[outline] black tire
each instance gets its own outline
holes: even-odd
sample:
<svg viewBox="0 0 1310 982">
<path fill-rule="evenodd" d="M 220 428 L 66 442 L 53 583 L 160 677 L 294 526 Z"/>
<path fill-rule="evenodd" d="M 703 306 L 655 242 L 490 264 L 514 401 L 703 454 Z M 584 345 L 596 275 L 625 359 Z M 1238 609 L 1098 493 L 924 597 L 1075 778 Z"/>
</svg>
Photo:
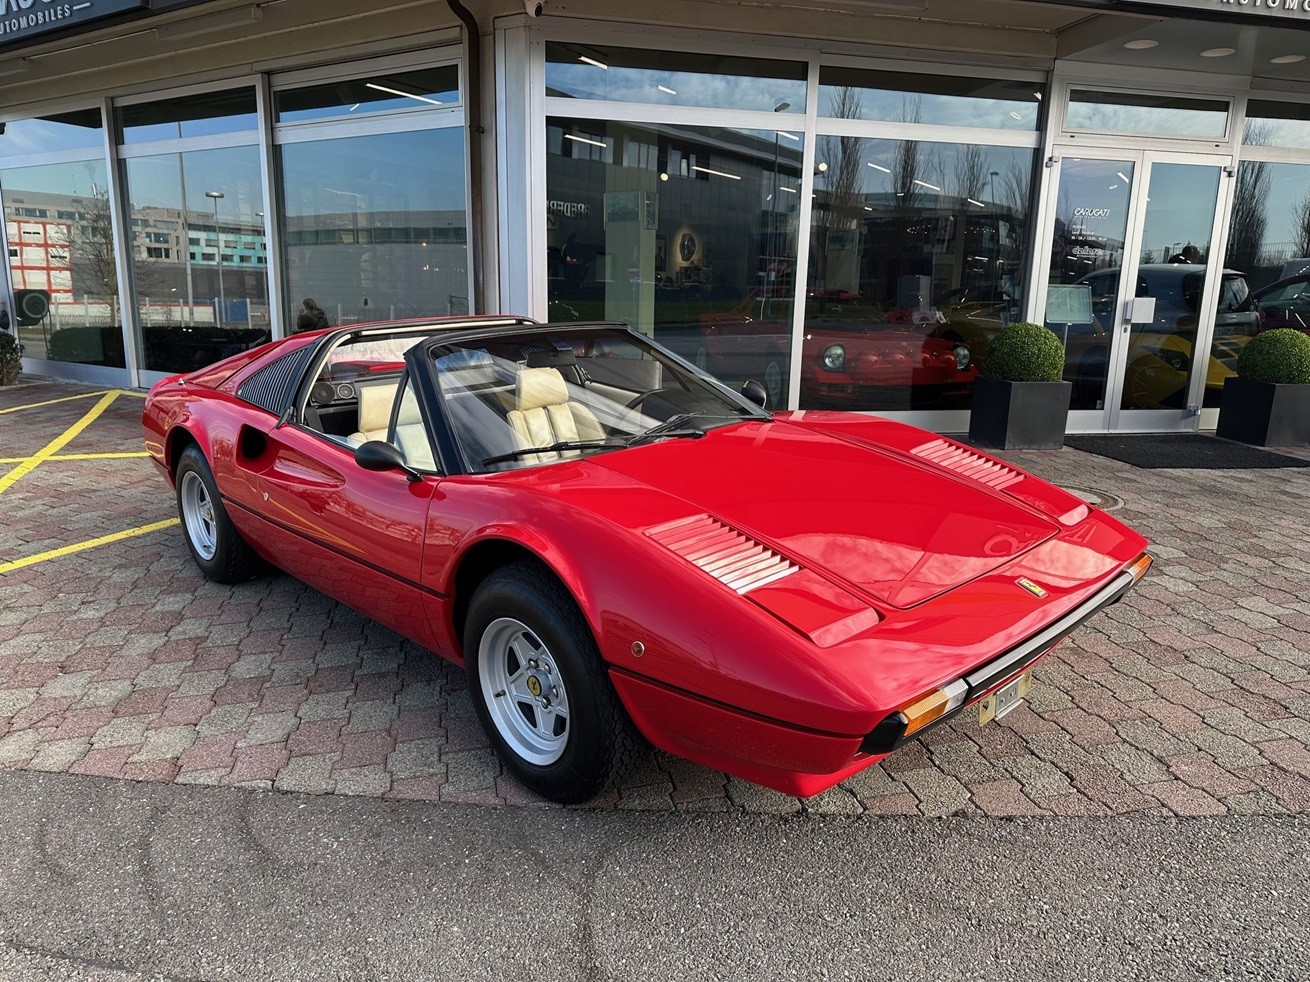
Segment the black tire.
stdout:
<svg viewBox="0 0 1310 982">
<path fill-rule="evenodd" d="M 584 803 L 634 773 L 649 749 L 618 700 L 589 626 L 567 591 L 544 567 L 532 562 L 521 562 L 497 570 L 479 585 L 471 600 L 464 632 L 465 664 L 471 698 L 481 724 L 504 764 L 523 784 L 544 797 L 563 804 Z M 562 755 L 552 763 L 541 766 L 526 759 L 504 738 L 489 710 L 480 669 L 480 645 L 488 627 L 507 617 L 520 622 L 542 641 L 566 687 L 569 710 L 568 730 Z"/>
<path fill-rule="evenodd" d="M 185 539 L 194 561 L 208 580 L 225 584 L 238 583 L 256 576 L 263 568 L 260 560 L 232 523 L 224 507 L 210 467 L 199 447 L 193 444 L 185 449 L 179 459 L 174 481 L 179 514 Z M 203 485 L 212 509 L 213 555 L 205 556 L 209 549 L 197 539 L 198 533 L 188 519 L 183 502 L 187 483 L 196 479 Z"/>
</svg>

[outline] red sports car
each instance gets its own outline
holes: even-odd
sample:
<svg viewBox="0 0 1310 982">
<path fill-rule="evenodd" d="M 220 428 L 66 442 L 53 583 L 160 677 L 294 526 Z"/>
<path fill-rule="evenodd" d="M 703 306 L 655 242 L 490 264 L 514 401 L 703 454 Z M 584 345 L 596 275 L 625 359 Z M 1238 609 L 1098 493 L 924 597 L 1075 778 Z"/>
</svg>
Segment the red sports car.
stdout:
<svg viewBox="0 0 1310 982">
<path fill-rule="evenodd" d="M 802 403 L 807 405 L 855 409 L 894 409 L 925 408 L 968 396 L 978 373 L 969 346 L 929 334 L 930 328 L 907 323 L 900 316 L 895 323 L 865 301 L 842 294 L 814 300 L 807 308 L 801 382 Z"/>
<path fill-rule="evenodd" d="M 175 490 L 187 542 L 199 568 L 215 581 L 235 582 L 271 563 L 465 668 L 481 722 L 507 766 L 527 785 L 560 802 L 586 801 L 637 763 L 643 737 L 667 751 L 792 794 L 811 796 L 877 761 L 927 728 L 973 708 L 977 720 L 1002 715 L 1027 693 L 1032 666 L 1086 619 L 1123 596 L 1150 564 L 1141 535 L 1057 488 L 944 437 L 869 416 L 818 412 L 768 413 L 630 329 L 614 325 L 541 325 L 518 318 L 475 318 L 438 322 L 372 325 L 295 335 L 154 386 L 143 413 L 146 447 Z"/>
</svg>

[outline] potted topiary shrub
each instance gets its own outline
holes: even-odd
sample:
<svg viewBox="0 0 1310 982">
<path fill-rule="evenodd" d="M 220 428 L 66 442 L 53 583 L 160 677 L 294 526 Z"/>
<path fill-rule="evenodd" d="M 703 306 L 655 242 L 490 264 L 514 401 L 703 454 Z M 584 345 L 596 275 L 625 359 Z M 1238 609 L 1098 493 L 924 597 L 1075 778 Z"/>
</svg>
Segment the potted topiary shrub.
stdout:
<svg viewBox="0 0 1310 982">
<path fill-rule="evenodd" d="M 1005 328 L 990 342 L 981 367 L 981 374 L 974 384 L 969 435 L 971 440 L 985 446 L 1003 449 L 1049 449 L 1063 446 L 1072 385 L 1062 380 L 1065 358 L 1064 346 L 1057 336 L 1043 326 L 1031 323 L 1016 323 Z"/>
<path fill-rule="evenodd" d="M 1217 431 L 1219 437 L 1262 446 L 1293 446 L 1310 444 L 1310 336 L 1293 329 L 1274 329 L 1260 334 L 1248 341 L 1239 353 L 1236 364 L 1237 376 L 1225 379 Z"/>
<path fill-rule="evenodd" d="M 21 361 L 22 347 L 14 336 L 6 331 L 0 330 L 0 386 L 8 386 L 16 383 L 22 369 Z"/>
</svg>

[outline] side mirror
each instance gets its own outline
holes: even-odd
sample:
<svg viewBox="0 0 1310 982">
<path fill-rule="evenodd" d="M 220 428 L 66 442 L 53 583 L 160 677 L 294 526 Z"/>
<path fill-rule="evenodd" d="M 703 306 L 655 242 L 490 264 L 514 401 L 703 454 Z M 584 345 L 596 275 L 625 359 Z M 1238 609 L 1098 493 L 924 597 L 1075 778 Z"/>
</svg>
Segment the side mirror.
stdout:
<svg viewBox="0 0 1310 982">
<path fill-rule="evenodd" d="M 764 386 L 759 382 L 755 380 L 748 380 L 742 385 L 741 392 L 742 396 L 751 402 L 763 409 L 768 409 L 768 395 Z"/>
<path fill-rule="evenodd" d="M 411 483 L 421 480 L 421 475 L 409 466 L 403 453 L 396 447 L 384 441 L 373 440 L 365 443 L 355 449 L 355 460 L 360 467 L 366 470 L 379 472 L 398 469 L 404 472 Z"/>
</svg>

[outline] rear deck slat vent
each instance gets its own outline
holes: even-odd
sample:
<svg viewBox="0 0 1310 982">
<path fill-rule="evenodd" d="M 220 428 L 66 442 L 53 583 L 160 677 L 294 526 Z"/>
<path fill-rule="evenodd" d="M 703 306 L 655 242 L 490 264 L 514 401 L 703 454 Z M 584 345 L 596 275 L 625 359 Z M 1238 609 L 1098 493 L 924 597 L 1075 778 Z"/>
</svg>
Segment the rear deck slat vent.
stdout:
<svg viewBox="0 0 1310 982">
<path fill-rule="evenodd" d="M 989 459 L 964 446 L 943 438 L 939 438 L 914 448 L 911 453 L 946 469 L 999 490 L 1003 490 L 1024 479 L 1025 475 L 1001 463 Z"/>
</svg>

